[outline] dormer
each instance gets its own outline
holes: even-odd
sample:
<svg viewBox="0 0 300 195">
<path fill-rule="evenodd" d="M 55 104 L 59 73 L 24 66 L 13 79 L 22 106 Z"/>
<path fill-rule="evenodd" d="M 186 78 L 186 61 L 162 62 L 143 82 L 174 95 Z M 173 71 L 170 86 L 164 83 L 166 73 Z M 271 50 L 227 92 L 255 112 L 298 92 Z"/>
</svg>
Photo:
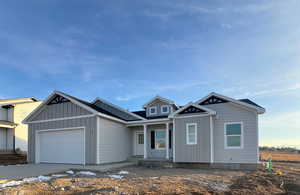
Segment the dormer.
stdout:
<svg viewBox="0 0 300 195">
<path fill-rule="evenodd" d="M 153 98 L 145 104 L 143 106 L 146 112 L 146 116 L 149 117 L 167 116 L 173 112 L 178 109 L 178 108 L 174 101 L 168 100 L 170 99 L 163 98 L 159 96 L 156 96 Z"/>
</svg>

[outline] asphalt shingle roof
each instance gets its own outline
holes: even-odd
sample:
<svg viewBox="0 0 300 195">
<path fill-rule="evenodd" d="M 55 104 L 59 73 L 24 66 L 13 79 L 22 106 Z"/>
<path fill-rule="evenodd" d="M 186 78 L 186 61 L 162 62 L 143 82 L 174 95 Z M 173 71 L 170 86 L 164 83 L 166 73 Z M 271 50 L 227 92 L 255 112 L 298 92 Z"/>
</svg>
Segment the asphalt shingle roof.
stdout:
<svg viewBox="0 0 300 195">
<path fill-rule="evenodd" d="M 263 107 L 255 103 L 249 99 L 239 99 L 239 101 L 249 104 L 255 106 L 262 108 L 263 108 Z"/>
</svg>

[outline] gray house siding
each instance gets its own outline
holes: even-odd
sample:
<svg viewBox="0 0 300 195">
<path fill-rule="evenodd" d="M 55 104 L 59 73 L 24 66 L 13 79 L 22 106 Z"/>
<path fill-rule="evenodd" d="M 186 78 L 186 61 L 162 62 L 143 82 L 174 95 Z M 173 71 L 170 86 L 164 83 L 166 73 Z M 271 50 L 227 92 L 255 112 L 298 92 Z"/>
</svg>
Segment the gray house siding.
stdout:
<svg viewBox="0 0 300 195">
<path fill-rule="evenodd" d="M 168 105 L 169 107 L 169 111 L 171 112 L 173 108 L 173 106 L 165 102 L 158 100 L 153 101 L 151 104 L 150 104 L 147 106 L 146 111 L 147 117 L 159 116 L 163 115 L 167 115 L 170 113 L 161 113 L 161 107 L 164 105 Z M 155 114 L 148 114 L 150 113 L 150 109 L 149 108 L 154 106 L 155 106 L 156 106 L 157 110 L 157 113 Z"/>
<path fill-rule="evenodd" d="M 92 113 L 79 106 L 71 102 L 64 102 L 66 103 L 48 105 L 44 105 L 47 107 L 40 112 L 39 112 L 30 118 L 29 121 L 35 121 L 53 119 L 67 117 L 72 117 L 77 116 L 88 115 Z"/>
<path fill-rule="evenodd" d="M 11 129 L 5 128 L 0 128 L 0 150 L 13 150 L 13 131 L 15 130 Z"/>
<path fill-rule="evenodd" d="M 99 147 L 98 149 L 99 153 L 99 157 L 100 163 L 107 163 L 125 161 L 129 157 L 132 155 L 132 133 L 129 128 L 128 128 L 123 124 L 99 117 L 100 119 L 99 126 L 100 130 L 99 141 Z"/>
<path fill-rule="evenodd" d="M 210 162 L 210 120 L 208 116 L 206 117 L 198 117 L 180 118 L 176 118 L 175 121 L 175 155 L 174 162 Z M 186 140 L 186 124 L 188 123 L 196 123 L 197 125 L 197 144 L 193 145 L 187 145 Z"/>
<path fill-rule="evenodd" d="M 218 117 L 214 121 L 214 163 L 258 163 L 258 149 L 257 151 L 258 143 L 258 128 L 257 113 L 242 108 L 234 105 L 231 103 L 223 103 L 219 104 L 204 105 L 207 107 L 216 111 Z M 244 139 L 243 140 L 244 144 L 243 149 L 225 149 L 224 122 L 243 122 Z"/>
<path fill-rule="evenodd" d="M 97 142 L 96 136 L 96 132 L 97 126 L 96 121 L 96 117 L 86 117 L 88 118 L 83 118 L 64 120 L 55 121 L 38 123 L 33 123 L 29 124 L 28 135 L 28 159 L 29 163 L 34 163 L 35 161 L 35 150 L 36 144 L 35 135 L 37 130 L 62 129 L 61 128 L 81 127 L 84 126 L 85 128 L 85 154 L 86 164 L 96 164 L 96 140 Z"/>
</svg>

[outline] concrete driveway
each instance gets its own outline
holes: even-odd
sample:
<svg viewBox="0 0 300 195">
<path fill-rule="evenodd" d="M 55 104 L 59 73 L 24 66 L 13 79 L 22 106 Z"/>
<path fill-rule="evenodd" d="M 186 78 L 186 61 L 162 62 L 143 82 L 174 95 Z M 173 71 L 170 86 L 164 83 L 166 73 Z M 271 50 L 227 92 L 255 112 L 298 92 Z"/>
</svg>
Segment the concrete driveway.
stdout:
<svg viewBox="0 0 300 195">
<path fill-rule="evenodd" d="M 79 165 L 57 164 L 30 164 L 18 165 L 0 166 L 0 179 L 22 179 L 22 178 L 38 176 L 42 175 L 46 175 L 54 173 L 61 172 L 72 169 L 78 169 L 96 171 L 105 171 L 113 169 L 120 168 L 128 166 L 134 165 L 137 163 L 129 162 L 125 162 L 121 163 L 118 163 L 102 165 L 85 165 L 87 166 Z"/>
</svg>

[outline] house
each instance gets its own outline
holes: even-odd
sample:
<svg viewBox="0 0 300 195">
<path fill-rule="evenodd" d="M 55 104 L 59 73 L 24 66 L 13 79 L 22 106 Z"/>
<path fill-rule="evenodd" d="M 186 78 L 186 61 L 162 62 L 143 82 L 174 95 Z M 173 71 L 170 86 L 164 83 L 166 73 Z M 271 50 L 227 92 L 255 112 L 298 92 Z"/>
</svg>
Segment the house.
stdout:
<svg viewBox="0 0 300 195">
<path fill-rule="evenodd" d="M 4 99 L 0 99 L 0 152 L 14 151 L 17 149 L 23 152 L 27 152 L 27 125 L 22 123 L 26 116 L 32 112 L 37 106 L 41 104 L 41 101 L 39 101 L 35 98 L 32 97 L 28 98 L 24 98 Z"/>
<path fill-rule="evenodd" d="M 33 163 L 61 163 L 84 164 L 100 164 L 124 161 L 132 156 L 141 156 L 145 159 L 160 160 L 168 160 L 177 163 L 189 163 L 230 164 L 257 165 L 259 161 L 258 144 L 258 115 L 264 113 L 265 109 L 248 99 L 237 100 L 216 93 L 212 93 L 195 102 L 191 102 L 183 106 L 179 106 L 173 101 L 159 96 L 155 97 L 143 105 L 143 110 L 134 112 L 127 111 L 102 99 L 98 98 L 92 102 L 87 102 L 61 92 L 54 91 L 40 106 L 24 120 L 29 126 L 28 162 Z"/>
</svg>

